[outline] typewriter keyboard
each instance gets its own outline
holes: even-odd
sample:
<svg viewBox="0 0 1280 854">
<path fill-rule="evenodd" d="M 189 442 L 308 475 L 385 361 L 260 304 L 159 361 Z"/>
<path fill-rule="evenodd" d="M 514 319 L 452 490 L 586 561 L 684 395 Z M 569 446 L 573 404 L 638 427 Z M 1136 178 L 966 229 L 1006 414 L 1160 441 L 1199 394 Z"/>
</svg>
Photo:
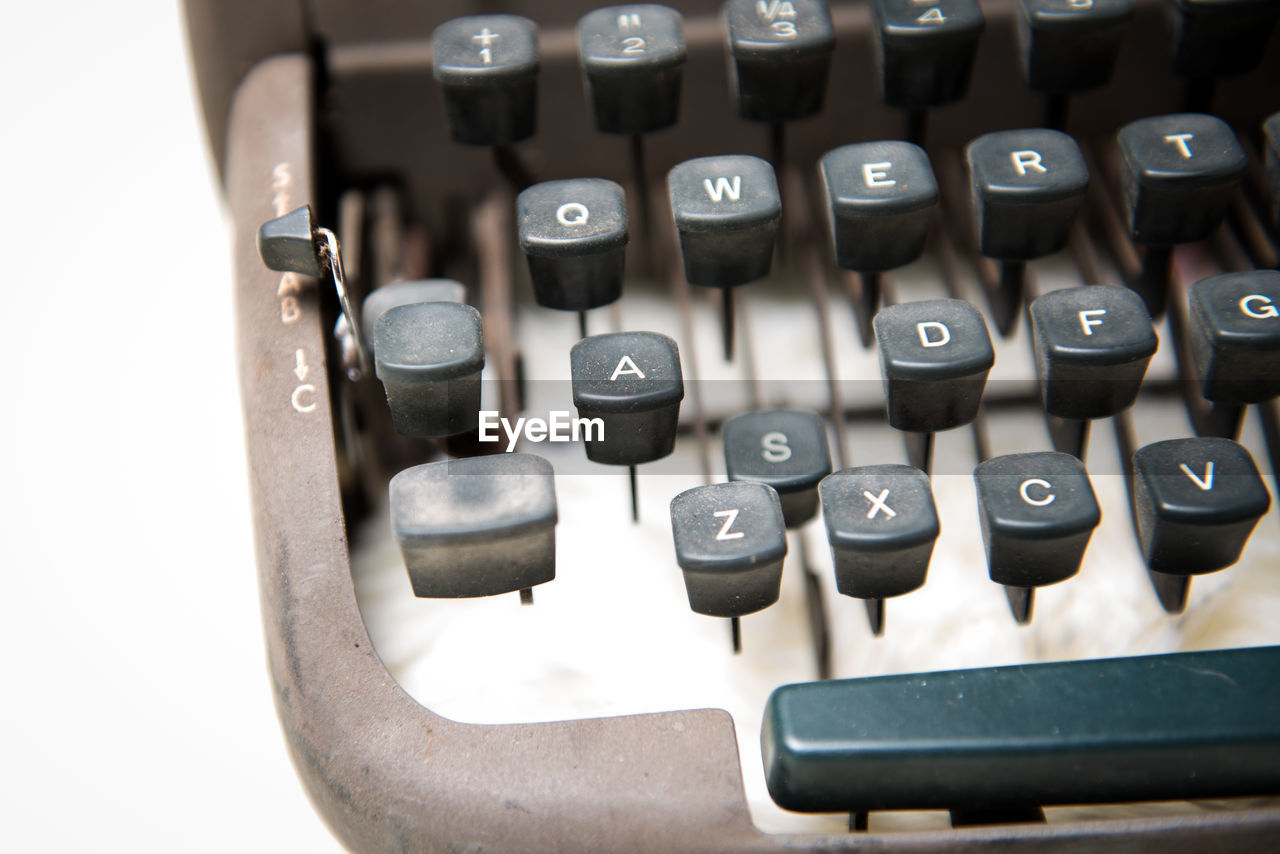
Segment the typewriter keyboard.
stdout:
<svg viewBox="0 0 1280 854">
<path fill-rule="evenodd" d="M 339 322 L 345 365 L 362 378 L 334 381 L 356 596 L 377 653 L 408 694 L 443 717 L 476 724 L 560 720 L 712 707 L 732 713 L 753 821 L 767 831 L 896 830 L 964 824 L 963 807 L 1008 808 L 1019 821 L 1228 808 L 1265 794 L 1278 734 L 1255 711 L 1280 706 L 1276 690 L 1239 683 L 1277 656 L 1243 654 L 1088 669 L 1094 659 L 1280 644 L 1280 549 L 1275 472 L 1280 453 L 1280 236 L 1278 55 L 1259 40 L 1280 14 L 1275 3 L 1138 3 L 1116 0 L 876 0 L 869 4 L 728 0 L 719 16 L 635 4 L 587 12 L 574 30 L 503 13 L 457 18 L 438 26 L 426 54 L 409 43 L 388 71 L 335 47 L 327 118 L 332 158 L 344 175 L 317 216 L 338 234 L 361 341 Z M 361 149 L 379 125 L 350 131 L 342 112 L 403 66 L 416 69 L 406 90 L 438 104 L 430 158 L 400 172 Z M 1253 746 L 1205 756 L 1202 785 L 1140 782 L 1159 762 L 1135 746 L 1163 736 L 1191 755 L 1207 739 Z M 1178 702 L 1200 671 L 1244 692 L 1236 703 Z M 1046 735 L 1036 722 L 1057 714 L 1098 722 L 1111 736 Z M 1018 693 L 1022 671 L 991 668 L 1051 662 L 1036 692 Z M 1137 66 L 1157 66 L 1145 89 L 1116 82 Z M 898 732 L 870 759 L 858 744 Z M 1015 85 L 1023 90 L 1005 115 L 999 99 Z"/>
</svg>

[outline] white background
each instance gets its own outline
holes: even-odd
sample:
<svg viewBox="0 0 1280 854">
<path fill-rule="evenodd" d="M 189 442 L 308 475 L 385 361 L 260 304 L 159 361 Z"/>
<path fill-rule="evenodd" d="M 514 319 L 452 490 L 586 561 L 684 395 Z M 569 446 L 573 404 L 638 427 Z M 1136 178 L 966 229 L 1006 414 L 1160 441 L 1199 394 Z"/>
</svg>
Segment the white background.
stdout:
<svg viewBox="0 0 1280 854">
<path fill-rule="evenodd" d="M 233 342 L 228 229 L 194 96 L 177 0 L 116 3 L 74 1 L 6 6 L 0 60 L 0 211 L 2 351 L 6 359 L 0 438 L 0 577 L 3 689 L 0 699 L 0 847 L 10 851 L 322 851 L 338 849 L 309 804 L 288 760 L 272 705 L 260 624 Z"/>
</svg>

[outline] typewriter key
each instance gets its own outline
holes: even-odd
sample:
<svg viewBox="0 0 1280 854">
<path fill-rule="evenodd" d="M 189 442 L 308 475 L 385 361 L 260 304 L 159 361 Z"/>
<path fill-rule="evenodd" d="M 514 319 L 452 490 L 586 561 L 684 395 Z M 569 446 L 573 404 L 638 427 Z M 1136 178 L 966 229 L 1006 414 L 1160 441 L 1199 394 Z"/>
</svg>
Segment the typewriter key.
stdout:
<svg viewBox="0 0 1280 854">
<path fill-rule="evenodd" d="M 692 284 L 720 288 L 724 302 L 723 331 L 725 359 L 732 358 L 733 339 L 732 288 L 758 280 L 769 274 L 774 252 L 774 243 L 781 215 L 781 198 L 774 171 L 767 161 L 746 154 L 690 159 L 669 170 L 667 183 L 674 222 L 679 238 L 686 279 Z"/>
<path fill-rule="evenodd" d="M 685 393 L 678 348 L 674 339 L 654 332 L 621 332 L 588 337 L 574 345 L 570 353 L 573 399 L 580 418 L 600 420 L 600 431 L 589 430 L 584 438 L 588 460 L 604 464 L 629 466 L 633 519 L 638 520 L 636 465 L 665 457 L 673 451 L 680 404 Z"/>
<path fill-rule="evenodd" d="M 778 492 L 787 527 L 795 528 L 814 517 L 818 507 L 817 485 L 833 470 L 825 423 L 817 414 L 803 411 L 769 410 L 741 414 L 726 421 L 722 429 L 727 474 L 730 481 L 748 481 L 767 484 Z"/>
<path fill-rule="evenodd" d="M 874 465 L 841 470 L 823 479 L 819 486 L 824 522 L 835 568 L 837 588 L 841 594 L 865 600 L 874 635 L 883 635 L 885 618 L 884 599 L 909 593 L 925 584 L 929 562 L 940 527 L 927 474 L 909 465 Z"/>
<path fill-rule="evenodd" d="M 1142 276 L 1137 286 L 1154 318 L 1164 312 L 1170 276 L 1171 245 L 1205 239 L 1220 225 L 1247 165 L 1247 158 L 1229 125 L 1214 116 L 1199 114 L 1177 114 L 1140 119 L 1124 126 L 1117 135 L 1122 160 L 1124 197 L 1133 241 L 1146 245 Z"/>
<path fill-rule="evenodd" d="M 1091 535 L 1102 516 L 1084 466 L 1075 456 L 1056 452 L 1038 452 L 995 457 L 982 463 L 974 470 L 981 527 L 991 580 L 1004 585 L 1014 617 L 1022 625 L 1031 621 L 1035 588 L 1064 581 L 1077 573 Z"/>
<path fill-rule="evenodd" d="M 481 597 L 522 590 L 522 602 L 531 602 L 531 587 L 555 579 L 555 530 L 557 512 L 552 465 L 540 457 L 526 454 L 499 454 L 431 463 L 404 470 L 391 479 L 389 491 L 392 528 L 403 555 L 415 596 L 435 598 Z"/>
<path fill-rule="evenodd" d="M 816 115 L 822 110 L 831 56 L 835 46 L 834 30 L 827 4 L 821 0 L 793 0 L 781 3 L 761 3 L 757 0 L 729 0 L 724 5 L 729 51 L 733 60 L 731 86 L 736 94 L 739 115 L 746 120 L 765 122 L 785 122 Z"/>
<path fill-rule="evenodd" d="M 925 109 L 958 101 L 966 94 L 979 39 L 986 24 L 977 0 L 873 0 L 871 6 L 879 50 L 882 91 L 886 105 L 910 109 L 908 140 L 923 145 Z"/>
<path fill-rule="evenodd" d="M 579 312 L 582 335 L 585 339 L 585 311 L 614 301 L 621 295 L 625 250 L 628 240 L 626 207 L 622 187 L 614 182 L 602 179 L 583 178 L 542 182 L 519 193 L 516 208 L 519 242 L 528 263 L 536 301 L 546 307 Z"/>
<path fill-rule="evenodd" d="M 396 430 L 407 436 L 430 438 L 454 435 L 474 429 L 478 423 L 481 391 L 480 375 L 485 361 L 480 314 L 471 306 L 450 302 L 427 302 L 389 308 L 378 321 L 374 348 L 376 373 L 384 386 Z"/>
<path fill-rule="evenodd" d="M 734 652 L 742 648 L 737 618 L 762 610 L 778 600 L 783 561 L 787 551 L 786 533 L 780 500 L 773 488 L 763 484 L 738 481 L 698 487 L 681 493 L 671 501 L 671 518 L 677 561 L 683 572 L 690 606 L 696 613 L 733 619 Z"/>
<path fill-rule="evenodd" d="M 435 79 L 440 83 L 452 138 L 459 143 L 481 146 L 499 146 L 519 141 L 533 135 L 536 124 L 536 81 L 539 65 L 536 25 L 529 19 L 515 15 L 480 15 L 453 19 L 436 28 L 432 36 L 432 60 Z"/>
<path fill-rule="evenodd" d="M 880 272 L 897 268 L 918 259 L 924 247 L 929 220 L 938 200 L 938 187 L 926 152 L 914 144 L 896 140 L 847 145 L 825 153 L 820 163 L 832 244 L 838 267 L 858 272 L 862 283 L 855 301 L 856 320 L 863 345 L 869 346 L 872 339 L 872 319 L 881 302 Z"/>
<path fill-rule="evenodd" d="M 994 352 L 983 317 L 964 300 L 946 299 L 903 303 L 881 309 L 874 318 L 890 426 L 922 436 L 924 441 L 912 443 L 912 464 L 928 473 L 932 433 L 970 423 L 977 415 L 989 370 L 994 363 Z"/>
<path fill-rule="evenodd" d="M 1162 606 L 1172 614 L 1184 611 L 1191 576 L 1217 571 L 1236 563 L 1257 522 L 1270 506 L 1270 496 L 1248 451 L 1232 440 L 1212 437 L 1160 441 L 1140 448 L 1133 456 L 1133 486 L 1136 528 L 1140 547 Z"/>
</svg>

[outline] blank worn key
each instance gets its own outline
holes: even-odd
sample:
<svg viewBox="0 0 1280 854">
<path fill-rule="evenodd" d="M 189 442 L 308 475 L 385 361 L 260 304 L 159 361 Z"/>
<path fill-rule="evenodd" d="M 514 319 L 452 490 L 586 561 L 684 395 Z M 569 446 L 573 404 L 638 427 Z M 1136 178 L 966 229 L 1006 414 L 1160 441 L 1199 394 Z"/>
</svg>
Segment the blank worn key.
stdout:
<svg viewBox="0 0 1280 854">
<path fill-rule="evenodd" d="M 981 527 L 991 579 L 1005 586 L 1015 618 L 1022 624 L 1030 621 L 1033 588 L 1063 581 L 1077 573 L 1091 535 L 1102 515 L 1083 464 L 1073 455 L 1055 452 L 1036 452 L 995 457 L 980 464 L 974 471 Z"/>
<path fill-rule="evenodd" d="M 739 617 L 759 611 L 778 601 L 783 561 L 788 549 L 781 505 L 777 493 L 764 483 L 730 482 L 699 487 L 682 492 L 672 500 L 670 509 L 677 561 L 683 572 L 690 606 L 696 613 L 721 617 Z"/>
<path fill-rule="evenodd" d="M 731 481 L 750 481 L 769 485 L 778 492 L 787 526 L 795 527 L 811 519 L 818 510 L 818 483 L 833 470 L 826 426 L 821 418 L 813 412 L 785 410 L 769 410 L 745 413 L 729 419 L 722 428 L 727 475 Z"/>
<path fill-rule="evenodd" d="M 587 82 L 597 129 L 604 133 L 639 134 L 662 129 L 675 123 L 678 116 L 682 73 L 687 54 L 683 33 L 682 15 L 669 7 L 652 4 L 635 4 L 600 8 L 585 15 L 578 23 L 580 58 Z"/>
<path fill-rule="evenodd" d="M 474 429 L 478 423 L 481 393 L 480 376 L 484 363 L 481 317 L 473 307 L 451 302 L 426 302 L 393 307 L 383 313 L 377 324 L 374 345 L 376 375 L 382 381 L 397 431 L 405 435 L 419 437 L 438 437 L 454 435 Z"/>
<path fill-rule="evenodd" d="M 423 302 L 445 302 L 464 303 L 467 289 L 460 283 L 449 279 L 399 280 L 379 287 L 366 296 L 362 304 L 360 321 L 366 341 L 375 342 L 377 325 L 383 314 L 391 308 Z"/>
<path fill-rule="evenodd" d="M 402 471 L 391 479 L 389 490 L 393 532 L 401 549 L 416 597 L 451 598 L 486 596 L 523 590 L 555 579 L 555 528 L 557 516 L 553 469 L 545 459 L 528 454 L 502 454 L 424 464 Z"/>
<path fill-rule="evenodd" d="M 740 117 L 754 121 L 777 122 L 799 119 L 817 114 L 822 108 L 831 56 L 835 46 L 835 35 L 827 3 L 822 0 L 787 0 L 762 3 L 758 0 L 729 0 L 723 5 L 730 53 L 733 59 L 734 80 Z"/>
<path fill-rule="evenodd" d="M 938 200 L 938 188 L 928 156 L 918 145 L 899 141 L 882 141 L 847 145 L 825 153 L 820 162 L 826 196 L 832 239 L 838 266 L 854 271 L 871 272 L 890 270 L 914 261 L 923 251 L 929 218 Z"/>
<path fill-rule="evenodd" d="M 1259 403 L 1280 395 L 1280 272 L 1268 269 L 1214 276 L 1196 283 L 1190 290 L 1189 301 L 1191 351 L 1203 397 L 1216 403 L 1233 404 Z"/>
<path fill-rule="evenodd" d="M 536 81 L 539 68 L 537 28 L 533 21 L 517 15 L 480 15 L 453 19 L 437 27 L 432 36 L 432 60 L 435 79 L 440 83 L 452 136 L 455 141 L 472 145 L 493 146 L 516 142 L 533 135 L 536 125 Z"/>
<path fill-rule="evenodd" d="M 945 299 L 903 303 L 885 308 L 876 314 L 874 323 L 887 399 L 889 424 L 897 429 L 918 432 L 939 431 L 970 423 L 976 416 L 989 370 L 994 363 L 994 351 L 983 317 L 964 300 Z"/>
<path fill-rule="evenodd" d="M 1143 299 L 1127 288 L 1090 286 L 1051 292 L 1034 300 L 1030 310 L 1036 360 L 1045 412 L 1062 418 L 1091 419 L 1113 415 L 1133 405 L 1149 363 L 1159 344 Z"/>
<path fill-rule="evenodd" d="M 578 178 L 539 183 L 522 191 L 517 198 L 517 225 L 520 245 L 527 259 L 536 301 L 543 306 L 565 310 L 583 310 L 611 303 L 621 294 L 628 229 L 624 194 L 621 186 L 612 181 L 594 178 Z"/>
<path fill-rule="evenodd" d="M 871 5 L 880 47 L 882 84 L 885 102 L 894 107 L 919 108 L 938 106 L 960 99 L 966 92 L 979 38 L 985 26 L 985 20 L 976 0 L 873 0 Z"/>
</svg>

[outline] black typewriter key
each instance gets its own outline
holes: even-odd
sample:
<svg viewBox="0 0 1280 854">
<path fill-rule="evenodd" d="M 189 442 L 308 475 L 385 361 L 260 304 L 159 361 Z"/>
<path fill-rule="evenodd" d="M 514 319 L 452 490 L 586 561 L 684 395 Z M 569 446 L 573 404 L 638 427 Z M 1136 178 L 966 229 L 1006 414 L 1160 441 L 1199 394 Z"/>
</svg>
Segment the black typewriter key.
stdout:
<svg viewBox="0 0 1280 854">
<path fill-rule="evenodd" d="M 481 392 L 480 378 L 484 357 L 480 314 L 471 306 L 450 302 L 427 302 L 393 307 L 383 313 L 377 324 L 374 341 L 375 373 L 384 386 L 396 430 L 405 435 L 417 437 L 438 437 L 454 435 L 474 429 L 478 424 Z"/>
<path fill-rule="evenodd" d="M 464 303 L 466 296 L 466 288 L 456 281 L 448 279 L 422 279 L 418 280 L 401 280 L 376 288 L 363 301 L 360 320 L 366 341 L 376 342 L 377 325 L 383 314 L 391 308 L 423 302 L 443 302 Z"/>
<path fill-rule="evenodd" d="M 390 480 L 389 495 L 393 531 L 403 555 L 414 592 L 417 597 L 444 598 L 480 597 L 522 590 L 522 599 L 530 601 L 529 589 L 555 578 L 555 530 L 557 511 L 552 465 L 540 457 L 526 454 L 499 454 L 418 465 L 401 472 Z"/>
<path fill-rule="evenodd" d="M 680 111 L 680 83 L 686 59 L 684 20 L 675 9 L 652 4 L 636 4 L 598 9 L 585 15 L 576 26 L 582 70 L 586 75 L 596 127 L 604 133 L 647 133 L 674 125 Z"/>
<path fill-rule="evenodd" d="M 1090 176 L 1079 148 L 1071 137 L 1051 129 L 998 131 L 976 138 L 965 150 L 970 174 L 971 197 L 982 255 L 1001 261 L 999 282 L 987 292 L 996 326 L 1003 336 L 1011 334 L 1021 313 L 1025 283 L 1025 262 L 1060 250 L 1066 245 L 1071 226 L 1082 203 Z"/>
<path fill-rule="evenodd" d="M 607 179 L 578 178 L 539 183 L 521 192 L 517 199 L 517 223 L 520 245 L 528 262 L 535 298 L 540 305 L 556 309 L 583 311 L 615 301 L 621 293 L 628 228 L 624 194 L 621 186 Z"/>
<path fill-rule="evenodd" d="M 1076 574 L 1093 531 L 1100 521 L 1101 513 L 1083 464 L 1073 455 L 1055 452 L 1036 452 L 995 457 L 980 464 L 974 471 L 982 532 L 991 580 L 1004 585 L 1015 617 L 1021 625 L 1031 621 L 1034 588 L 1060 582 Z"/>
<path fill-rule="evenodd" d="M 1260 64 L 1266 44 L 1280 14 L 1280 6 L 1273 0 L 1165 0 L 1173 26 L 1174 55 L 1173 64 L 1175 73 L 1188 78 L 1214 78 L 1241 74 L 1252 70 Z"/>
<path fill-rule="evenodd" d="M 1189 336 L 1190 349 L 1203 396 L 1214 403 L 1231 404 L 1259 403 L 1280 395 L 1280 271 L 1256 270 L 1251 272 L 1230 273 L 1203 279 L 1189 290 L 1190 327 Z"/>
<path fill-rule="evenodd" d="M 591 336 L 576 343 L 570 353 L 573 401 L 580 417 L 600 420 L 600 430 L 588 430 L 584 440 L 588 460 L 604 464 L 630 466 L 633 519 L 638 517 L 636 465 L 665 457 L 673 451 L 680 406 L 684 390 L 678 347 L 673 339 L 654 332 L 632 331 Z"/>
<path fill-rule="evenodd" d="M 821 0 L 729 0 L 724 6 L 739 114 L 744 119 L 765 122 L 781 122 L 805 118 L 819 113 L 823 105 L 831 56 L 835 45 L 835 35 L 827 3 Z"/>
<path fill-rule="evenodd" d="M 1082 202 L 1089 180 L 1089 173 L 1078 145 L 1069 135 L 1053 130 L 1035 129 L 1003 131 L 983 135 L 969 143 L 966 152 L 971 178 L 972 201 L 978 225 L 980 249 L 983 255 L 1000 260 L 1023 261 L 1041 257 L 1060 250 L 1066 245 L 1069 231 Z"/>
<path fill-rule="evenodd" d="M 1154 318 L 1163 313 L 1169 281 L 1170 245 L 1205 239 L 1220 225 L 1247 165 L 1246 155 L 1229 126 L 1218 118 L 1204 114 L 1188 113 L 1140 119 L 1123 127 L 1117 137 L 1121 154 L 1124 196 L 1132 238 L 1138 243 L 1147 245 L 1142 279 L 1138 286 Z"/>
<path fill-rule="evenodd" d="M 994 362 L 994 351 L 983 317 L 964 300 L 942 299 L 898 304 L 881 309 L 875 317 L 874 323 L 887 398 L 889 424 L 897 429 L 918 432 L 939 431 L 970 423 L 977 414 L 989 370 Z"/>
<path fill-rule="evenodd" d="M 1172 613 L 1184 611 L 1190 576 L 1219 570 L 1236 563 L 1255 525 L 1270 506 L 1270 496 L 1248 451 L 1230 439 L 1211 437 L 1162 441 L 1142 447 L 1133 456 L 1133 495 L 1138 543 L 1163 606 Z"/>
<path fill-rule="evenodd" d="M 879 44 L 881 78 L 885 102 L 890 106 L 917 109 L 944 105 L 961 99 L 967 90 L 974 57 L 985 21 L 977 0 L 873 0 L 871 7 Z"/>
<path fill-rule="evenodd" d="M 776 232 L 781 210 L 780 194 L 773 169 L 767 161 L 753 156 L 731 155 L 698 158 L 678 164 L 668 173 L 668 188 L 674 221 L 679 235 L 686 278 L 692 284 L 714 287 L 731 287 L 750 283 L 766 276 L 770 270 Z"/>
<path fill-rule="evenodd" d="M 263 224 L 257 234 L 257 248 L 263 263 L 270 269 L 283 272 L 293 272 L 319 279 L 323 274 L 316 233 L 309 205 L 304 205 L 282 216 Z"/>
<path fill-rule="evenodd" d="M 1023 64 L 1029 88 L 1034 91 L 1056 94 L 1075 93 L 1099 87 L 1110 81 L 1123 32 L 1134 15 L 1134 0 L 1020 0 L 1019 31 Z"/>
<path fill-rule="evenodd" d="M 686 280 L 693 284 L 722 289 L 724 309 L 723 332 L 726 359 L 732 354 L 733 325 L 731 288 L 753 282 L 769 274 L 774 252 L 774 244 L 781 216 L 781 197 L 773 168 L 767 161 L 746 154 L 696 158 L 679 164 L 668 172 L 667 184 L 675 227 L 678 233 Z"/>
<path fill-rule="evenodd" d="M 1280 113 L 1276 113 L 1268 118 L 1264 124 L 1266 184 L 1268 199 L 1268 210 L 1272 224 L 1280 229 Z"/>
<path fill-rule="evenodd" d="M 536 25 L 529 19 L 515 15 L 479 15 L 453 19 L 437 27 L 432 36 L 432 60 L 435 79 L 440 83 L 452 138 L 459 143 L 481 146 L 498 146 L 519 141 L 533 135 L 536 125 L 536 81 L 539 65 Z"/>
<path fill-rule="evenodd" d="M 1124 192 L 1133 238 L 1141 244 L 1168 245 L 1204 239 L 1218 226 L 1247 166 L 1247 158 L 1231 128 L 1219 118 L 1202 114 L 1177 114 L 1140 119 L 1125 126 L 1118 135 L 1124 170 Z"/>
<path fill-rule="evenodd" d="M 883 141 L 846 145 L 828 152 L 820 159 L 836 261 L 841 268 L 863 272 L 891 270 L 916 260 L 923 250 L 929 217 L 938 200 L 938 187 L 927 154 L 915 144 L 898 141 Z"/>
<path fill-rule="evenodd" d="M 820 162 L 831 238 L 838 266 L 859 273 L 858 289 L 853 296 L 856 321 L 863 346 L 869 346 L 872 339 L 872 318 L 881 301 L 881 273 L 914 261 L 923 251 L 929 219 L 938 198 L 938 187 L 926 152 L 910 142 L 882 141 L 847 145 L 825 153 Z"/>
<path fill-rule="evenodd" d="M 677 121 L 683 68 L 687 56 L 681 15 L 669 7 L 652 4 L 636 4 L 600 8 L 585 15 L 578 23 L 580 59 L 587 80 L 596 126 L 602 133 L 640 134 L 668 127 Z"/>
<path fill-rule="evenodd" d="M 928 477 L 916 467 L 901 465 L 874 465 L 841 470 L 825 478 L 819 485 L 824 522 L 835 568 L 837 588 L 841 594 L 866 600 L 874 634 L 880 636 L 884 629 L 884 599 L 910 593 L 925 584 L 930 557 L 940 528 Z"/>
<path fill-rule="evenodd" d="M 778 492 L 787 527 L 796 527 L 814 517 L 818 507 L 817 485 L 833 470 L 826 426 L 817 414 L 805 411 L 768 410 L 741 414 L 725 422 L 722 432 L 727 475 L 731 481 L 748 481 L 767 484 Z"/>
<path fill-rule="evenodd" d="M 700 486 L 678 494 L 671 502 L 670 511 L 677 562 L 683 572 L 690 607 L 695 613 L 734 619 L 734 651 L 741 649 L 737 618 L 759 611 L 778 601 L 783 563 L 787 550 L 786 533 L 780 500 L 771 486 L 741 481 Z"/>
<path fill-rule="evenodd" d="M 1029 306 L 1035 355 L 1044 408 L 1049 415 L 1073 419 L 1095 419 L 1113 415 L 1132 406 L 1158 342 L 1147 308 L 1139 296 L 1125 287 L 1089 286 L 1052 291 L 1039 297 Z"/>
</svg>

